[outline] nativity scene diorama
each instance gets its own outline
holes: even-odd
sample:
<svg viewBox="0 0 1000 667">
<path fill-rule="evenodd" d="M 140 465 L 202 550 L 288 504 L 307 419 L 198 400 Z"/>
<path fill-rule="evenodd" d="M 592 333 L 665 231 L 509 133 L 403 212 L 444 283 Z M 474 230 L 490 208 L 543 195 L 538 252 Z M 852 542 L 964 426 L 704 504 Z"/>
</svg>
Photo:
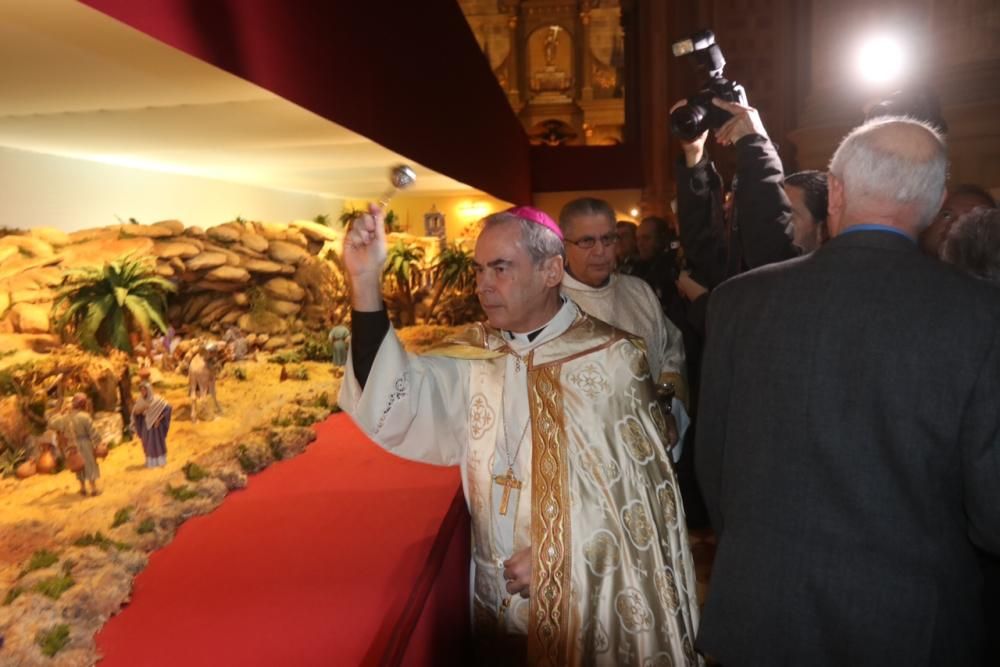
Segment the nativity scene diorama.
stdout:
<svg viewBox="0 0 1000 667">
<path fill-rule="evenodd" d="M 350 330 L 348 294 L 341 258 L 344 228 L 321 215 L 316 220 L 276 224 L 238 219 L 205 229 L 172 220 L 144 224 L 137 221 L 68 233 L 50 229 L 3 229 L 0 234 L 0 493 L 4 508 L 0 528 L 0 642 L 5 657 L 27 665 L 58 653 L 63 664 L 93 664 L 96 658 L 93 636 L 128 597 L 133 577 L 145 566 L 149 553 L 167 544 L 182 521 L 215 509 L 230 490 L 245 487 L 248 475 L 301 452 L 317 436 L 310 427 L 338 409 L 334 402 L 347 359 Z M 390 233 L 384 277 L 387 312 L 416 352 L 438 343 L 460 325 L 483 317 L 475 297 L 472 255 L 462 242 L 444 243 L 443 214 L 432 236 Z"/>
</svg>

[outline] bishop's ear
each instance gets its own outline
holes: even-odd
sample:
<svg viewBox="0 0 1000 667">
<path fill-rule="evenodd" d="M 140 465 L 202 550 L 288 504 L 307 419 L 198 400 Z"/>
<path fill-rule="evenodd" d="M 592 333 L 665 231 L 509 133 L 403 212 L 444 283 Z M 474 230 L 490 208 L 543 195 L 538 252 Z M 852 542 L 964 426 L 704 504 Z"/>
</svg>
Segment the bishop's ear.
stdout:
<svg viewBox="0 0 1000 667">
<path fill-rule="evenodd" d="M 555 256 L 543 260 L 542 269 L 544 273 L 546 287 L 554 287 L 559 286 L 562 282 L 564 271 L 564 259 L 560 256 Z"/>
</svg>

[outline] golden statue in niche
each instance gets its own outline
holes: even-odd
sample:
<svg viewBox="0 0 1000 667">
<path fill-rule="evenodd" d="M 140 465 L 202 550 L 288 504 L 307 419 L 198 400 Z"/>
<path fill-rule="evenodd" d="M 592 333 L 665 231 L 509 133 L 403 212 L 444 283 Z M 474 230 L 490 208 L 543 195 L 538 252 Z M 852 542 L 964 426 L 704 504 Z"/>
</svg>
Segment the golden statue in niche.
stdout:
<svg viewBox="0 0 1000 667">
<path fill-rule="evenodd" d="M 529 37 L 529 62 L 531 74 L 530 89 L 533 94 L 532 103 L 570 102 L 568 94 L 573 85 L 572 68 L 572 42 L 568 51 L 564 49 L 560 50 L 561 38 L 564 32 L 570 42 L 572 36 L 559 25 L 554 24 L 537 28 Z"/>
<path fill-rule="evenodd" d="M 545 66 L 553 66 L 555 62 L 555 58 L 557 51 L 561 29 L 558 25 L 553 25 L 548 27 L 548 33 L 545 38 L 544 50 Z"/>
<path fill-rule="evenodd" d="M 490 2 L 483 0 L 457 0 L 482 47 L 497 79 L 532 140 L 541 143 L 602 145 L 621 142 L 624 134 L 625 64 L 626 33 L 621 0 L 575 0 L 516 2 Z M 545 124 L 549 121 L 558 121 L 558 125 Z"/>
</svg>

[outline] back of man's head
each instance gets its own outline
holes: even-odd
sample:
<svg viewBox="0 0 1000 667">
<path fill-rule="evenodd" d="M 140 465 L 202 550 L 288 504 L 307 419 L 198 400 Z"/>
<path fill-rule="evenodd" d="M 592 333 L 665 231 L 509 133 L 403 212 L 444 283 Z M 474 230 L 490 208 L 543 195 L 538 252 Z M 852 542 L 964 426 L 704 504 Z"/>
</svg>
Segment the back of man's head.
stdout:
<svg viewBox="0 0 1000 667">
<path fill-rule="evenodd" d="M 983 206 L 975 208 L 958 219 L 949 231 L 943 247 L 942 258 L 974 276 L 1000 285 L 1000 208 Z"/>
<path fill-rule="evenodd" d="M 902 117 L 886 117 L 870 121 L 855 129 L 841 142 L 830 163 L 831 217 L 839 218 L 831 231 L 838 231 L 847 226 L 872 222 L 899 227 L 914 236 L 932 221 L 942 202 L 948 164 L 945 145 L 941 135 L 928 124 Z"/>
</svg>

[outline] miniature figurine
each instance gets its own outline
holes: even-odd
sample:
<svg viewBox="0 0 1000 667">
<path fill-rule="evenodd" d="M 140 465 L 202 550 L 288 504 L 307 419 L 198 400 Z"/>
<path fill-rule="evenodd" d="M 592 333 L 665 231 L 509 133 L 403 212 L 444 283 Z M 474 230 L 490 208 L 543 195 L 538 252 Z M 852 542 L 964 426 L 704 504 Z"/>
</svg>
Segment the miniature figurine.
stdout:
<svg viewBox="0 0 1000 667">
<path fill-rule="evenodd" d="M 228 344 L 229 352 L 229 358 L 234 361 L 240 361 L 247 357 L 248 351 L 248 342 L 241 329 L 238 326 L 234 325 L 229 327 L 223 337 L 223 341 Z"/>
<path fill-rule="evenodd" d="M 102 492 L 97 488 L 96 481 L 100 476 L 100 470 L 96 460 L 95 447 L 100 443 L 101 439 L 94 426 L 91 416 L 87 410 L 88 400 L 84 393 L 77 393 L 72 397 L 70 411 L 53 417 L 50 425 L 62 436 L 61 440 L 64 444 L 64 457 L 68 468 L 75 473 L 80 484 L 80 495 L 87 496 L 87 482 L 90 486 L 90 495 L 97 496 Z"/>
<path fill-rule="evenodd" d="M 133 407 L 131 417 L 131 428 L 140 438 L 146 459 L 146 467 L 150 468 L 164 466 L 166 462 L 166 439 L 171 423 L 172 408 L 164 399 L 155 393 L 151 383 L 143 380 L 139 388 L 139 396 Z"/>
<path fill-rule="evenodd" d="M 350 331 L 345 325 L 336 325 L 330 331 L 328 337 L 332 347 L 332 363 L 338 367 L 342 367 L 347 363 L 348 346 L 350 338 Z"/>
</svg>

